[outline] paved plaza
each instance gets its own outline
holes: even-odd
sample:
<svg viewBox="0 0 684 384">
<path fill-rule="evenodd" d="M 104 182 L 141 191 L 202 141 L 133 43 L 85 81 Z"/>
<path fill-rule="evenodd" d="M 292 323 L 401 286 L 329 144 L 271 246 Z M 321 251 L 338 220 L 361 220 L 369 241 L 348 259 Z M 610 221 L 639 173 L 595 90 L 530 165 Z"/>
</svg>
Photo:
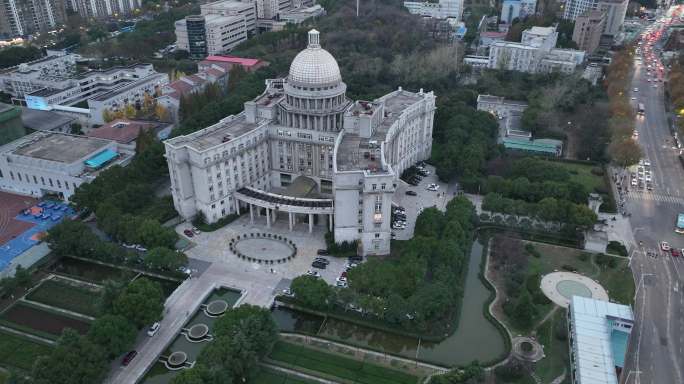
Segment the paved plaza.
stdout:
<svg viewBox="0 0 684 384">
<path fill-rule="evenodd" d="M 556 304 L 564 308 L 569 306 L 572 296 L 579 296 L 592 298 L 605 301 L 609 301 L 608 295 L 604 288 L 598 283 L 592 279 L 575 273 L 567 272 L 554 272 L 543 276 L 541 283 L 541 289 L 548 298 Z"/>
</svg>

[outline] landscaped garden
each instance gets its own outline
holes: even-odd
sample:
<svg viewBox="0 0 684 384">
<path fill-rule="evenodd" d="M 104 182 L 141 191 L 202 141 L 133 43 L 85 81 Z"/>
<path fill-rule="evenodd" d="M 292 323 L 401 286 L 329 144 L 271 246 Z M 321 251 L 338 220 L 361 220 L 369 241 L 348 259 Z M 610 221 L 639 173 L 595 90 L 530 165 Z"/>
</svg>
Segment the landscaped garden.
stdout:
<svg viewBox="0 0 684 384">
<path fill-rule="evenodd" d="M 325 352 L 285 342 L 279 341 L 274 347 L 268 358 L 277 364 L 304 372 L 310 372 L 315 375 L 333 380 L 337 378 L 357 383 L 372 384 L 414 384 L 418 382 L 418 377 L 403 372 L 356 360 L 339 355 Z"/>
<path fill-rule="evenodd" d="M 26 371 L 30 371 L 36 359 L 41 356 L 50 354 L 53 349 L 49 346 L 28 340 L 28 339 L 4 332 L 0 332 L 0 361 L 4 368 L 12 368 Z"/>
<path fill-rule="evenodd" d="M 51 266 L 50 271 L 55 273 L 73 277 L 95 283 L 100 283 L 108 279 L 119 280 L 129 280 L 134 276 L 133 272 L 96 263 L 69 257 L 63 257 L 57 262 Z"/>
<path fill-rule="evenodd" d="M 40 286 L 36 288 L 27 295 L 26 299 L 57 307 L 89 316 L 96 316 L 98 313 L 97 302 L 101 295 L 100 290 L 98 289 L 71 281 L 54 278 L 43 282 Z"/>
<path fill-rule="evenodd" d="M 264 368 L 258 373 L 256 377 L 249 381 L 250 384 L 312 384 L 316 382 L 293 377 L 281 372 L 268 368 Z"/>
</svg>

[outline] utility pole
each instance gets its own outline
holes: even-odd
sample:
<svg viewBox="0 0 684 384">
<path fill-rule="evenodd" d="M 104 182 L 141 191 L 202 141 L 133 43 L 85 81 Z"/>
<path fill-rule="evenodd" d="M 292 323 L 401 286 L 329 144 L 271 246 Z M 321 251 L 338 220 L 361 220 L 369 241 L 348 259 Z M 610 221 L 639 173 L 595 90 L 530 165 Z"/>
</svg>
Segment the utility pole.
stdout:
<svg viewBox="0 0 684 384">
<path fill-rule="evenodd" d="M 357 0 L 356 3 L 356 16 L 358 19 L 359 15 L 359 0 Z"/>
</svg>

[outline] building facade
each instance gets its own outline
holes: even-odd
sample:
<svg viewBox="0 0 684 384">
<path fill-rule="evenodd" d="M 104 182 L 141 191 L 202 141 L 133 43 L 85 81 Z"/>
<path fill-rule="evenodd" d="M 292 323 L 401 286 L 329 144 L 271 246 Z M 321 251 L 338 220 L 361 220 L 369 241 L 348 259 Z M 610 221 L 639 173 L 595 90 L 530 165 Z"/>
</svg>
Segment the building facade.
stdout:
<svg viewBox="0 0 684 384">
<path fill-rule="evenodd" d="M 0 0 L 0 34 L 9 37 L 13 37 L 26 35 L 53 30 L 66 21 L 66 6 L 64 0 Z"/>
<path fill-rule="evenodd" d="M 439 0 L 438 3 L 431 2 L 411 1 L 405 1 L 404 5 L 410 13 L 422 16 L 440 19 L 453 18 L 461 21 L 464 5 L 463 0 Z"/>
<path fill-rule="evenodd" d="M 245 110 L 237 115 L 229 116 L 214 125 L 186 136 L 181 136 L 165 141 L 174 205 L 182 217 L 189 219 L 201 214 L 209 223 L 248 209 L 252 220 L 262 212 L 266 214 L 266 225 L 270 226 L 276 218 L 286 216 L 290 229 L 302 221 L 308 224 L 310 231 L 317 220 L 334 232 L 335 241 L 359 241 L 361 254 L 389 254 L 391 202 L 397 180 L 402 171 L 415 163 L 430 157 L 435 98 L 433 93 L 398 90 L 373 101 L 353 102 L 346 97 L 346 85 L 342 80 L 336 59 L 321 47 L 318 32 L 312 29 L 309 33 L 309 45 L 292 61 L 287 78 L 268 80 L 265 92 L 254 100 L 245 103 Z"/>
<path fill-rule="evenodd" d="M 591 54 L 595 52 L 599 45 L 605 25 L 605 13 L 600 10 L 589 10 L 576 19 L 572 39 L 577 44 L 579 49 Z"/>
<path fill-rule="evenodd" d="M 605 13 L 605 23 L 603 33 L 610 36 L 617 36 L 624 22 L 629 2 L 628 0 L 600 0 L 598 3 L 598 9 Z"/>
<path fill-rule="evenodd" d="M 141 0 L 71 0 L 71 7 L 82 17 L 88 19 L 99 19 L 111 17 L 119 18 L 119 17 L 131 15 L 135 10 L 139 10 L 141 7 Z"/>
<path fill-rule="evenodd" d="M 583 14 L 587 11 L 591 9 L 597 9 L 598 0 L 567 0 L 565 4 L 563 11 L 563 19 L 570 20 L 576 20 L 579 16 Z"/>
<path fill-rule="evenodd" d="M 501 11 L 500 20 L 501 23 L 512 24 L 513 20 L 517 18 L 523 19 L 536 13 L 536 0 L 504 0 Z"/>
</svg>

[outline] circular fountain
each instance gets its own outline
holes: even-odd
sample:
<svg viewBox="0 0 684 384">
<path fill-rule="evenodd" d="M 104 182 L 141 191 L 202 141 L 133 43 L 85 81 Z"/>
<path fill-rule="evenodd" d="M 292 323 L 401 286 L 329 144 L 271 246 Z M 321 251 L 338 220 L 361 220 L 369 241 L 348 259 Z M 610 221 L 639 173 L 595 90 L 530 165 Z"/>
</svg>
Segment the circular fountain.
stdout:
<svg viewBox="0 0 684 384">
<path fill-rule="evenodd" d="M 187 337 L 189 341 L 201 341 L 206 338 L 209 332 L 209 327 L 205 324 L 199 323 L 201 324 L 196 324 L 191 327 L 187 332 Z"/>
<path fill-rule="evenodd" d="M 228 303 L 223 300 L 215 300 L 206 305 L 205 310 L 206 314 L 211 317 L 215 317 L 219 316 L 223 314 L 227 311 L 228 307 Z"/>
<path fill-rule="evenodd" d="M 170 355 L 165 363 L 169 370 L 177 370 L 183 367 L 187 360 L 187 354 L 182 351 L 175 351 Z"/>
</svg>

